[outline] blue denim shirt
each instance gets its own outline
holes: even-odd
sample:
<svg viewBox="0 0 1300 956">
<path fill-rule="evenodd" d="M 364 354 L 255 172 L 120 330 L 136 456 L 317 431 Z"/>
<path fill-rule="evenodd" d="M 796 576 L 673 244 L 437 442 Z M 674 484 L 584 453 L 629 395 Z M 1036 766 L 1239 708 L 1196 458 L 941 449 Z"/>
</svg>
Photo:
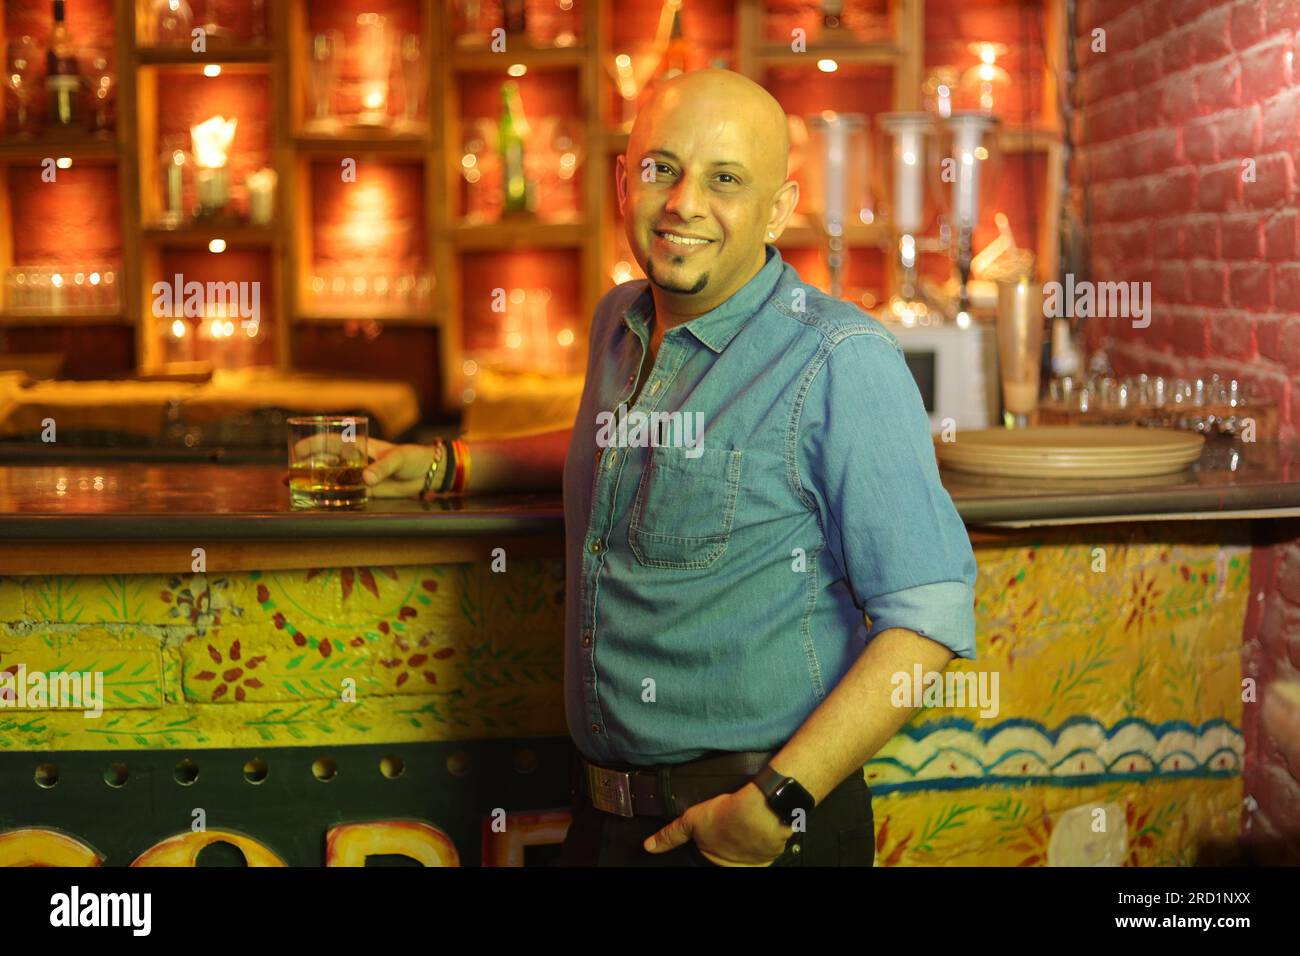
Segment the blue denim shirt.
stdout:
<svg viewBox="0 0 1300 956">
<path fill-rule="evenodd" d="M 604 295 L 593 318 L 587 376 L 564 471 L 567 594 L 565 652 L 566 717 L 577 748 L 593 761 L 641 765 L 683 762 L 712 750 L 775 750 L 786 742 L 849 669 L 871 638 L 887 628 L 905 627 L 947 646 L 959 657 L 974 658 L 974 557 L 963 522 L 940 481 L 926 412 L 895 336 L 867 314 L 806 284 L 770 245 L 763 269 L 721 306 L 665 333 L 653 368 L 643 369 L 654 306 L 647 280 L 624 283 Z M 635 404 L 614 428 L 610 416 L 632 396 L 640 374 L 648 376 Z M 638 413 L 683 413 L 648 429 L 637 428 Z"/>
</svg>

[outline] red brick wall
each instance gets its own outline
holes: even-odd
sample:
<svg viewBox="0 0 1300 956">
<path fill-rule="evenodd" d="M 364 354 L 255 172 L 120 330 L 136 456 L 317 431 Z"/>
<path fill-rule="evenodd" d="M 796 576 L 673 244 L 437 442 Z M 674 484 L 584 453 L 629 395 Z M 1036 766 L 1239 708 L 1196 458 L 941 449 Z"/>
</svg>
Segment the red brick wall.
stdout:
<svg viewBox="0 0 1300 956">
<path fill-rule="evenodd" d="M 1300 23 L 1300 2 L 1283 0 L 1080 0 L 1078 11 L 1078 172 L 1090 219 L 1091 278 L 1097 281 L 1151 281 L 1153 305 L 1150 327 L 1135 330 L 1130 320 L 1089 320 L 1085 341 L 1088 349 L 1105 348 L 1118 372 L 1196 375 L 1216 372 L 1241 378 L 1255 394 L 1277 400 L 1283 433 L 1294 435 L 1300 422 L 1300 391 L 1294 384 L 1300 366 L 1300 225 L 1294 205 L 1300 141 L 1300 95 L 1292 53 Z M 1105 29 L 1106 52 L 1091 51 L 1092 30 Z M 1254 182 L 1246 181 L 1246 161 L 1254 162 Z"/>
<path fill-rule="evenodd" d="M 1080 0 L 1078 8 L 1077 141 L 1080 145 L 1077 183 L 1087 207 L 1091 280 L 1152 282 L 1151 325 L 1137 330 L 1128 319 L 1090 319 L 1084 336 L 1087 349 L 1106 349 L 1117 372 L 1193 376 L 1217 372 L 1244 380 L 1253 393 L 1277 400 L 1283 436 L 1296 438 L 1300 419 L 1300 228 L 1295 206 L 1297 163 L 1300 159 L 1300 90 L 1292 52 L 1300 43 L 1300 2 L 1282 0 Z M 1254 548 L 1253 599 L 1243 652 L 1243 674 L 1257 679 L 1261 703 L 1274 679 L 1300 680 L 1300 525 L 1270 528 L 1270 542 Z M 1259 703 L 1247 703 L 1244 720 L 1247 749 L 1242 837 L 1253 858 L 1300 863 L 1300 768 L 1289 768 L 1259 721 Z M 1093 30 L 1105 30 L 1106 52 L 1092 52 Z M 1254 181 L 1244 174 L 1253 161 Z"/>
</svg>

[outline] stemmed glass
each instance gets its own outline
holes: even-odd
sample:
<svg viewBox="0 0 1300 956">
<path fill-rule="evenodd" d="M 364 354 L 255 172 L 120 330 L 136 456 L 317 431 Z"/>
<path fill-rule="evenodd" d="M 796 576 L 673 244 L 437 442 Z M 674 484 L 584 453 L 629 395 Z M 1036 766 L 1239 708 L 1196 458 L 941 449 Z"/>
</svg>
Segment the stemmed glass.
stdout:
<svg viewBox="0 0 1300 956">
<path fill-rule="evenodd" d="M 39 51 L 31 36 L 25 35 L 8 43 L 8 68 L 6 74 L 6 84 L 14 93 L 17 104 L 15 120 L 16 134 L 27 135 L 31 133 L 30 128 L 29 97 L 35 72 L 39 59 Z"/>
<path fill-rule="evenodd" d="M 632 52 L 618 52 L 607 64 L 607 69 L 623 102 L 622 109 L 621 126 L 624 131 L 630 130 L 636 113 L 636 104 L 645 87 L 653 77 L 661 64 L 665 51 L 663 46 L 656 42 L 641 44 L 631 48 Z"/>
</svg>

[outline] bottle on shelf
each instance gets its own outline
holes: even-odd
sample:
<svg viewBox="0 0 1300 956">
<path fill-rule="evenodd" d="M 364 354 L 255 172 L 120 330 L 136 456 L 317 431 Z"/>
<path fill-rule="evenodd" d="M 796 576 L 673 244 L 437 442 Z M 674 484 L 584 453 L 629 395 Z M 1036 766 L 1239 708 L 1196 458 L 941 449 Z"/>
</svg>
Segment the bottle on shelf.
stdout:
<svg viewBox="0 0 1300 956">
<path fill-rule="evenodd" d="M 823 28 L 827 30 L 839 30 L 842 26 L 843 0 L 822 0 L 821 4 Z"/>
<path fill-rule="evenodd" d="M 503 26 L 507 34 L 516 35 L 525 35 L 527 29 L 526 20 L 525 0 L 503 0 Z"/>
<path fill-rule="evenodd" d="M 78 124 L 79 102 L 81 80 L 78 65 L 65 22 L 65 0 L 53 0 L 53 28 L 50 36 L 47 58 L 46 88 L 49 102 L 47 121 L 54 129 L 68 130 Z"/>
<path fill-rule="evenodd" d="M 684 35 L 682 20 L 683 0 L 666 0 L 666 7 L 671 10 L 671 25 L 668 43 L 661 66 L 660 76 L 666 79 L 688 71 L 691 67 L 690 45 Z"/>
<path fill-rule="evenodd" d="M 501 85 L 502 113 L 499 124 L 498 143 L 502 161 L 504 196 L 504 214 L 530 214 L 535 208 L 535 188 L 526 175 L 524 140 L 528 130 L 517 83 L 510 79 Z"/>
</svg>

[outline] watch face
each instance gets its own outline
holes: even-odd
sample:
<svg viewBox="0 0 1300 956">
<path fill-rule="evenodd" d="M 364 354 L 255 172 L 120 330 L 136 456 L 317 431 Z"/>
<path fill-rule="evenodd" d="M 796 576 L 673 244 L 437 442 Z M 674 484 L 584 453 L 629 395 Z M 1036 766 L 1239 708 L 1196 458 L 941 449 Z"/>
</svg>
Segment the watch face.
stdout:
<svg viewBox="0 0 1300 956">
<path fill-rule="evenodd" d="M 805 788 L 792 778 L 787 778 L 777 789 L 772 797 L 772 805 L 788 823 L 793 819 L 795 811 L 801 809 L 806 812 L 812 809 L 813 803 L 811 796 Z"/>
</svg>

